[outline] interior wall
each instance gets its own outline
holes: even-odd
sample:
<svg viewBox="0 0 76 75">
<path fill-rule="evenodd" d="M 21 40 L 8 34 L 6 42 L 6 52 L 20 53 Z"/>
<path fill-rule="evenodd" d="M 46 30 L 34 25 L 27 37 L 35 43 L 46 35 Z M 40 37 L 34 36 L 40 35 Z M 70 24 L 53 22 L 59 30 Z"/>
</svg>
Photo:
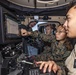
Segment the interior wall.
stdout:
<svg viewBox="0 0 76 75">
<path fill-rule="evenodd" d="M 56 21 L 61 23 L 59 24 L 64 24 L 65 20 L 65 16 L 47 16 L 50 18 L 47 20 L 43 20 L 43 17 L 45 16 L 39 16 L 39 17 L 38 21 L 41 22 L 52 21 Z M 35 16 L 25 16 L 25 20 L 20 23 L 23 23 L 21 24 L 28 25 L 28 23 L 35 20 L 34 17 Z"/>
</svg>

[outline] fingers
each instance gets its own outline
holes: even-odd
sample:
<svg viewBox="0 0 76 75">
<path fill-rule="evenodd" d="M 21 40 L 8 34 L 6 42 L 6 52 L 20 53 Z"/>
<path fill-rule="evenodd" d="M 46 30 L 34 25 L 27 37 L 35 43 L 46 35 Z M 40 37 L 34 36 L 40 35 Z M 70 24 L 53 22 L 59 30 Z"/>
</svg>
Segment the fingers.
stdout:
<svg viewBox="0 0 76 75">
<path fill-rule="evenodd" d="M 40 65 L 40 69 L 42 69 L 42 67 L 43 67 L 45 62 L 40 61 L 35 63 L 38 65 Z"/>
<path fill-rule="evenodd" d="M 43 73 L 45 73 L 46 72 L 49 65 L 49 64 L 45 62 L 42 66 L 43 68 Z"/>
<path fill-rule="evenodd" d="M 53 61 L 48 61 L 48 66 L 49 64 L 48 68 L 48 72 L 51 72 L 52 69 L 54 64 Z"/>
<path fill-rule="evenodd" d="M 45 73 L 47 69 L 48 65 L 48 63 L 44 61 L 45 62 L 41 61 L 36 63 L 39 64 L 40 64 L 40 70 L 43 69 L 43 73 Z"/>
<path fill-rule="evenodd" d="M 51 72 L 52 69 L 54 72 L 55 74 L 56 72 L 59 68 L 59 66 L 53 61 L 47 61 L 49 62 L 44 61 L 40 61 L 35 63 L 40 64 L 40 69 L 43 69 L 43 73 L 45 73 L 48 69 L 48 72 Z"/>
<path fill-rule="evenodd" d="M 58 69 L 57 65 L 55 64 L 54 63 L 53 68 L 54 73 L 56 73 L 56 72 Z"/>
<path fill-rule="evenodd" d="M 42 61 L 38 61 L 40 62 L 35 62 L 35 65 L 40 66 L 42 63 Z"/>
<path fill-rule="evenodd" d="M 45 62 L 41 61 L 35 63 L 38 65 L 40 65 L 40 68 L 38 69 L 42 69 L 45 64 Z"/>
<path fill-rule="evenodd" d="M 37 64 L 41 64 L 43 62 L 41 61 L 37 62 L 35 63 Z"/>
<path fill-rule="evenodd" d="M 45 73 L 47 70 L 48 68 L 48 72 L 50 72 L 52 68 L 52 66 L 55 64 L 51 61 L 46 62 L 44 61 L 39 61 L 41 62 L 37 62 L 37 64 L 40 64 L 40 69 L 43 69 L 43 73 Z"/>
<path fill-rule="evenodd" d="M 56 71 L 59 70 L 59 67 L 55 62 L 52 69 L 54 72 L 54 73 L 58 72 Z"/>
</svg>

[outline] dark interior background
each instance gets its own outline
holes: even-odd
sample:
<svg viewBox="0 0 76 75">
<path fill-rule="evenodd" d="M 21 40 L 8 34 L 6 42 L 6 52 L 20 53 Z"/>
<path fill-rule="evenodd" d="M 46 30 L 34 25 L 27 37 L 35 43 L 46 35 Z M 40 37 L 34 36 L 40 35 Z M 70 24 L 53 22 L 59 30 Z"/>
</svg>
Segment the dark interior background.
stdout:
<svg viewBox="0 0 76 75">
<path fill-rule="evenodd" d="M 27 16 L 33 15 L 31 16 L 36 15 L 40 15 L 45 16 L 43 15 L 56 16 L 63 16 L 67 13 L 66 12 L 67 5 L 62 6 L 53 8 L 46 8 L 44 9 L 36 8 L 36 5 L 35 8 L 29 8 L 20 6 L 7 1 L 8 0 L 0 0 L 0 5 L 1 5 L 8 9 L 12 12 L 19 15 L 26 15 L 24 16 L 28 15 Z"/>
</svg>

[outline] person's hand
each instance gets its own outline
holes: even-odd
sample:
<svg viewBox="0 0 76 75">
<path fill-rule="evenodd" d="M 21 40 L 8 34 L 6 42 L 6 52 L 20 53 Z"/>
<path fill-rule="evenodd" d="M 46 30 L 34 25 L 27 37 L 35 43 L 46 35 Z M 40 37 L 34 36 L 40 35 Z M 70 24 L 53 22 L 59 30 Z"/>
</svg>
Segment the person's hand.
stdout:
<svg viewBox="0 0 76 75">
<path fill-rule="evenodd" d="M 21 29 L 21 36 L 28 36 L 28 31 L 25 29 Z"/>
<path fill-rule="evenodd" d="M 60 68 L 54 61 L 40 61 L 35 63 L 39 65 L 40 63 L 40 69 L 43 69 L 43 73 L 44 73 L 48 70 L 49 73 L 52 69 L 53 70 L 55 74 Z"/>
</svg>

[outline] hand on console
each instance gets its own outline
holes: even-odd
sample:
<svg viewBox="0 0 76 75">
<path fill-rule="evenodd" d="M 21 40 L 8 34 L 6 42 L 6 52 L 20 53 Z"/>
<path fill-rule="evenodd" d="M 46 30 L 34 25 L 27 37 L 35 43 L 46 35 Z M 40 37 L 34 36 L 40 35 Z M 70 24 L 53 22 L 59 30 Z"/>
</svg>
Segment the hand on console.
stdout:
<svg viewBox="0 0 76 75">
<path fill-rule="evenodd" d="M 40 71 L 42 68 L 43 72 L 44 74 L 46 71 L 51 72 L 53 70 L 55 74 L 60 68 L 54 61 L 40 61 L 35 63 L 37 64 L 35 65 L 40 65 Z"/>
</svg>

